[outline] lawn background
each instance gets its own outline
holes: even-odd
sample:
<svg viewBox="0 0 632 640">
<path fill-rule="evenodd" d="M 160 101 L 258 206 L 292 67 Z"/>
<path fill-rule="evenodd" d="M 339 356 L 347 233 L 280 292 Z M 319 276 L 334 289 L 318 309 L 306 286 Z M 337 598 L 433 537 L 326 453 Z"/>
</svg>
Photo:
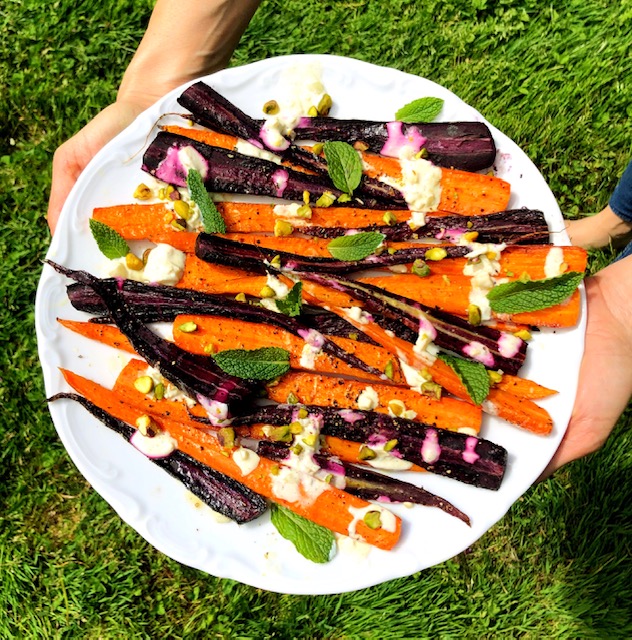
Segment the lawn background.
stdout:
<svg viewBox="0 0 632 640">
<path fill-rule="evenodd" d="M 0 449 L 0 638 L 134 638 L 139 637 L 282 638 L 423 638 L 430 637 L 631 638 L 632 572 L 630 562 L 632 500 L 630 415 L 625 416 L 603 451 L 569 466 L 527 493 L 503 520 L 466 553 L 424 572 L 355 593 L 309 598 L 274 594 L 205 575 L 162 556 L 127 526 L 78 474 L 58 439 L 45 406 L 34 333 L 33 297 L 49 239 L 45 218 L 52 154 L 57 146 L 115 98 L 117 84 L 143 32 L 151 10 L 150 1 L 4 0 L 0 8 L 0 183 L 2 279 L 0 313 L 0 397 L 3 443 Z M 631 154 L 632 0 L 503 1 L 326 1 L 265 0 L 232 59 L 234 65 L 290 53 L 332 53 L 349 56 L 427 77 L 454 91 L 525 149 L 548 181 L 564 213 L 572 217 L 602 208 Z M 599 268 L 615 255 L 609 251 L 594 254 L 591 268 Z M 608 380 L 595 380 L 607 394 Z"/>
</svg>

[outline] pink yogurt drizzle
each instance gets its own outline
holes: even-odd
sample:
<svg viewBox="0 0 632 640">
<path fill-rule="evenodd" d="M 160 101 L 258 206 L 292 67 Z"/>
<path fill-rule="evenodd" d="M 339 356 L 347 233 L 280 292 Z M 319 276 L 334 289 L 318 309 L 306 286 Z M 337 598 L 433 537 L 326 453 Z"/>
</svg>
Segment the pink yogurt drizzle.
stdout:
<svg viewBox="0 0 632 640">
<path fill-rule="evenodd" d="M 489 349 L 484 345 L 476 341 L 472 341 L 462 349 L 463 353 L 489 367 L 493 367 L 495 363 L 493 355 Z"/>
<path fill-rule="evenodd" d="M 359 413 L 348 409 L 339 411 L 339 414 L 346 423 L 352 424 L 364 418 L 364 414 Z"/>
<path fill-rule="evenodd" d="M 417 153 L 426 142 L 426 138 L 422 136 L 416 127 L 409 127 L 406 135 L 402 132 L 403 123 L 398 121 L 386 123 L 388 134 L 387 139 L 380 152 L 383 156 L 398 157 L 403 149 L 407 147 L 411 148 L 413 153 Z"/>
<path fill-rule="evenodd" d="M 277 197 L 281 198 L 287 186 L 289 175 L 287 171 L 283 169 L 277 169 L 272 175 L 272 181 L 276 188 L 277 189 L 276 194 Z"/>
<path fill-rule="evenodd" d="M 435 429 L 428 429 L 420 450 L 423 461 L 429 464 L 436 462 L 440 456 L 441 452 L 440 446 L 438 443 L 438 435 Z"/>
<path fill-rule="evenodd" d="M 427 334 L 430 340 L 433 341 L 437 338 L 437 332 L 435 328 L 426 318 L 422 316 L 419 320 L 419 333 L 423 333 Z"/>
<path fill-rule="evenodd" d="M 184 147 L 180 148 L 173 146 L 168 149 L 164 160 L 160 163 L 156 169 L 155 176 L 159 179 L 170 184 L 181 186 L 186 186 L 187 171 L 180 161 L 179 152 L 188 148 L 192 149 L 203 161 L 205 169 L 202 173 L 202 178 L 205 179 L 208 174 L 208 162 L 192 147 Z"/>
<path fill-rule="evenodd" d="M 468 437 L 465 442 L 465 449 L 462 454 L 462 457 L 465 462 L 473 464 L 481 457 L 475 451 L 478 441 L 478 439 L 474 437 Z"/>
<path fill-rule="evenodd" d="M 261 128 L 259 134 L 261 139 L 267 148 L 273 151 L 283 151 L 287 149 L 290 145 L 290 141 L 284 138 L 280 145 L 276 146 L 271 144 L 269 134 L 267 127 L 267 123 L 264 123 Z"/>
<path fill-rule="evenodd" d="M 515 356 L 519 352 L 522 345 L 522 339 L 518 338 L 518 337 L 508 333 L 502 333 L 498 341 L 499 353 L 504 357 L 510 358 Z"/>
</svg>

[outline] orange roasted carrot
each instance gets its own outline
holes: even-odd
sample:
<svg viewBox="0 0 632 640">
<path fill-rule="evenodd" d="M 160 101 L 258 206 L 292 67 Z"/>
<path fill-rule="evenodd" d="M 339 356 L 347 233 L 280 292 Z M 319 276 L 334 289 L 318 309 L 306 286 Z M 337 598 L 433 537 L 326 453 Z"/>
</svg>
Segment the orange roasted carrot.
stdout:
<svg viewBox="0 0 632 640">
<path fill-rule="evenodd" d="M 453 213 L 471 216 L 499 212 L 506 209 L 510 198 L 510 183 L 492 175 L 473 173 L 460 170 L 442 168 L 441 185 L 441 196 L 438 210 Z M 367 175 L 376 178 L 386 176 L 392 179 L 401 179 L 401 166 L 398 159 L 382 156 L 376 154 L 364 152 L 362 155 L 364 171 Z"/>
<path fill-rule="evenodd" d="M 94 208 L 92 218 L 113 228 L 127 240 L 148 240 L 152 242 L 168 244 L 182 251 L 192 254 L 194 250 L 197 233 L 177 230 L 169 224 L 165 217 L 172 221 L 174 214 L 162 203 L 155 204 L 126 204 L 107 207 Z"/>
<path fill-rule="evenodd" d="M 186 259 L 184 272 L 177 286 L 181 288 L 197 289 L 201 291 L 216 293 L 232 293 L 232 288 L 228 291 L 223 291 L 222 287 L 233 281 L 245 278 L 250 277 L 250 272 L 231 267 L 209 263 L 198 258 L 193 254 L 187 254 Z"/>
<path fill-rule="evenodd" d="M 380 276 L 365 278 L 360 281 L 375 285 L 393 293 L 405 296 L 430 307 L 435 307 L 456 315 L 465 316 L 468 305 L 471 286 L 470 278 L 462 275 L 443 276 L 433 275 L 421 278 L 411 274 L 403 274 L 395 278 L 388 276 Z M 546 309 L 536 311 L 513 314 L 504 314 L 497 316 L 503 320 L 528 325 L 548 327 L 568 327 L 575 326 L 579 318 L 580 308 L 580 296 L 576 290 L 565 302 Z"/>
<path fill-rule="evenodd" d="M 447 212 L 468 215 L 477 215 L 502 211 L 506 209 L 510 198 L 510 184 L 496 176 L 443 168 L 441 180 L 441 197 L 438 210 Z M 230 149 L 234 149 L 238 141 L 236 137 L 226 135 L 210 130 L 202 130 L 172 125 L 162 126 L 163 130 L 178 134 L 214 146 Z M 401 166 L 398 159 L 382 156 L 372 153 L 362 152 L 364 172 L 373 178 L 387 177 L 394 179 L 401 178 Z"/>
<path fill-rule="evenodd" d="M 120 331 L 117 327 L 110 325 L 105 325 L 87 322 L 66 320 L 57 318 L 57 321 L 63 326 L 83 336 L 112 347 L 117 348 L 130 353 L 136 353 L 129 341 Z"/>
<path fill-rule="evenodd" d="M 363 331 L 376 342 L 411 366 L 418 369 L 425 367 L 429 372 L 434 382 L 465 402 L 472 402 L 465 387 L 453 369 L 438 357 L 431 364 L 423 362 L 419 355 L 414 350 L 412 344 L 388 333 L 376 323 L 361 324 L 337 308 L 331 308 L 333 312 L 343 317 L 357 328 Z M 551 421 L 549 414 L 525 397 L 517 397 L 505 390 L 499 389 L 492 404 L 483 403 L 483 410 L 498 416 L 520 427 L 540 433 L 546 432 Z M 529 381 L 523 383 L 515 382 L 514 391 L 522 390 L 528 392 L 533 397 L 545 397 L 554 392 Z M 510 379 L 504 384 L 508 387 L 513 376 L 502 376 Z M 539 417 L 541 423 L 535 423 Z"/>
<path fill-rule="evenodd" d="M 323 450 L 331 456 L 335 456 L 346 462 L 367 465 L 360 455 L 360 450 L 363 444 L 346 440 L 332 436 L 325 436 Z M 426 472 L 426 469 L 414 464 L 407 470 L 419 472 Z"/>
<path fill-rule="evenodd" d="M 173 334 L 176 344 L 188 351 L 196 353 L 209 353 L 209 349 L 220 351 L 227 349 L 251 349 L 274 346 L 286 349 L 290 354 L 290 365 L 292 369 L 312 370 L 319 372 L 353 376 L 379 381 L 377 377 L 352 367 L 337 358 L 321 351 L 314 359 L 312 367 L 302 362 L 302 351 L 306 343 L 303 339 L 277 327 L 249 322 L 232 318 L 223 318 L 211 316 L 181 315 L 174 322 Z M 398 363 L 388 351 L 370 344 L 340 337 L 328 338 L 369 365 L 383 371 L 389 362 L 393 373 L 393 383 L 401 382 L 402 378 Z M 194 322 L 197 328 L 192 332 L 183 332 L 178 328 L 188 322 Z"/>
<path fill-rule="evenodd" d="M 407 408 L 415 411 L 419 421 L 435 426 L 456 431 L 466 429 L 476 433 L 480 430 L 481 416 L 481 409 L 471 404 L 451 398 L 444 397 L 439 400 L 422 395 L 406 387 L 398 386 L 382 383 L 371 383 L 310 373 L 291 372 L 282 377 L 277 384 L 268 387 L 268 394 L 271 399 L 280 403 L 285 403 L 292 392 L 302 403 L 345 408 L 357 408 L 357 399 L 370 386 L 377 394 L 378 404 L 375 410 L 388 413 L 388 403 L 392 400 L 401 400 Z"/>
<path fill-rule="evenodd" d="M 251 472 L 244 473 L 231 455 L 231 451 L 223 448 L 215 437 L 191 426 L 171 419 L 163 420 L 158 419 L 157 423 L 168 431 L 178 442 L 178 449 L 217 470 L 241 482 L 256 492 L 331 530 L 344 535 L 352 535 L 355 527 L 355 536 L 379 548 L 387 550 L 392 549 L 399 539 L 402 521 L 394 515 L 392 529 L 385 527 L 370 529 L 360 518 L 358 522 L 351 511 L 367 509 L 371 504 L 322 481 L 310 479 L 310 491 L 301 482 L 297 488 L 299 498 L 292 500 L 285 498 L 277 478 L 281 477 L 278 472 L 278 464 L 260 456 L 257 465 Z M 117 393 L 70 372 L 62 370 L 65 378 L 72 387 L 102 409 L 133 425 L 139 415 L 138 410 L 121 400 Z"/>
<path fill-rule="evenodd" d="M 519 397 L 533 400 L 546 398 L 559 392 L 549 389 L 530 380 L 515 376 L 505 374 L 500 382 L 494 384 L 494 388 L 502 390 Z"/>
</svg>

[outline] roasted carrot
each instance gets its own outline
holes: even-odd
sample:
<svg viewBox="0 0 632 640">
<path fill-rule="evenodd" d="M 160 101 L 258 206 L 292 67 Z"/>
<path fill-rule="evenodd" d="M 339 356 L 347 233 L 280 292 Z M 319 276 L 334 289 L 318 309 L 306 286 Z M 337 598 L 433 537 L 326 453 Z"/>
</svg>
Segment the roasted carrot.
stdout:
<svg viewBox="0 0 632 640">
<path fill-rule="evenodd" d="M 162 203 L 155 204 L 126 204 L 107 207 L 94 208 L 92 218 L 113 228 L 127 240 L 148 240 L 152 242 L 168 244 L 182 251 L 189 253 L 194 251 L 197 233 L 177 230 L 168 223 L 174 218 L 174 214 Z"/>
<path fill-rule="evenodd" d="M 439 205 L 439 211 L 468 215 L 478 215 L 506 210 L 510 197 L 510 183 L 494 176 L 443 168 L 441 180 L 441 197 Z M 378 178 L 387 177 L 393 179 L 401 179 L 401 166 L 398 159 L 386 157 L 370 153 L 362 152 L 364 172 L 371 177 Z M 230 149 L 234 149 L 238 141 L 235 137 L 224 135 L 211 130 L 202 130 L 176 126 L 164 126 L 164 130 L 194 139 L 210 145 Z"/>
<path fill-rule="evenodd" d="M 452 314 L 464 316 L 468 307 L 471 284 L 469 277 L 461 275 L 445 276 L 433 275 L 423 278 L 410 274 L 403 274 L 395 278 L 387 276 L 379 276 L 361 279 L 361 281 L 375 285 L 393 293 L 405 296 L 430 307 L 435 307 Z M 564 303 L 543 310 L 498 316 L 500 319 L 526 325 L 549 327 L 570 327 L 575 326 L 579 318 L 580 308 L 580 296 L 576 290 Z"/>
<path fill-rule="evenodd" d="M 346 493 L 325 482 L 310 478 L 309 489 L 297 477 L 297 488 L 298 498 L 290 500 L 279 484 L 278 464 L 260 456 L 256 466 L 252 471 L 244 473 L 231 454 L 231 450 L 224 449 L 214 436 L 186 424 L 181 424 L 173 420 L 161 420 L 157 417 L 156 422 L 170 433 L 178 442 L 178 449 L 217 470 L 239 481 L 258 493 L 331 530 L 344 535 L 353 535 L 379 548 L 387 550 L 392 549 L 399 538 L 401 530 L 401 520 L 393 515 L 392 527 L 369 528 L 362 519 L 354 517 L 353 510 L 361 511 L 371 507 L 371 503 Z M 120 419 L 132 424 L 139 415 L 138 410 L 121 400 L 117 393 L 70 372 L 62 370 L 67 382 L 76 390 L 98 406 Z"/>
<path fill-rule="evenodd" d="M 418 420 L 428 424 L 455 431 L 466 429 L 474 434 L 480 430 L 481 416 L 480 408 L 468 403 L 446 397 L 437 400 L 420 394 L 406 387 L 396 386 L 380 383 L 369 383 L 317 374 L 296 372 L 286 374 L 275 384 L 268 387 L 268 394 L 271 400 L 281 403 L 285 403 L 292 392 L 302 403 L 345 408 L 358 408 L 357 399 L 369 386 L 377 393 L 378 404 L 375 410 L 387 413 L 390 400 L 401 400 L 407 408 L 416 412 Z"/>
<path fill-rule="evenodd" d="M 492 388 L 488 397 L 485 402 L 487 410 L 493 414 L 495 410 L 499 416 L 502 412 L 502 417 L 512 423 L 517 424 L 528 430 L 541 435 L 545 435 L 551 432 L 553 426 L 553 422 L 551 417 L 547 411 L 530 400 L 516 396 L 502 389 L 496 388 Z"/>
<path fill-rule="evenodd" d="M 135 351 L 126 337 L 121 333 L 117 327 L 111 325 L 107 325 L 85 322 L 66 320 L 58 318 L 57 321 L 63 326 L 83 336 L 112 347 L 117 348 L 130 353 L 135 353 Z"/>
<path fill-rule="evenodd" d="M 315 357 L 311 367 L 309 360 L 302 362 L 302 351 L 306 344 L 304 340 L 280 328 L 269 325 L 255 324 L 237 319 L 191 315 L 180 315 L 174 322 L 173 336 L 176 344 L 189 351 L 196 353 L 208 353 L 210 349 L 221 351 L 227 349 L 252 349 L 272 346 L 286 349 L 290 354 L 290 366 L 294 369 L 311 370 L 323 373 L 354 376 L 379 381 L 377 377 L 354 368 L 322 351 Z M 368 364 L 380 370 L 384 370 L 389 362 L 393 373 L 393 383 L 401 382 L 402 378 L 398 363 L 388 351 L 370 344 L 339 337 L 331 337 L 330 339 Z M 192 332 L 183 332 L 178 328 L 192 321 L 197 328 Z"/>
<path fill-rule="evenodd" d="M 224 291 L 223 286 L 233 281 L 251 277 L 249 272 L 231 267 L 209 263 L 198 258 L 193 254 L 187 254 L 183 275 L 177 285 L 181 288 L 197 289 L 204 292 L 223 293 L 232 293 L 233 289 L 228 287 L 229 291 Z"/>
<path fill-rule="evenodd" d="M 325 436 L 324 441 L 323 452 L 339 458 L 344 462 L 359 464 L 367 464 L 360 456 L 360 450 L 363 444 L 346 440 L 332 436 Z M 426 469 L 414 464 L 407 470 L 419 472 L 426 472 Z"/>
</svg>

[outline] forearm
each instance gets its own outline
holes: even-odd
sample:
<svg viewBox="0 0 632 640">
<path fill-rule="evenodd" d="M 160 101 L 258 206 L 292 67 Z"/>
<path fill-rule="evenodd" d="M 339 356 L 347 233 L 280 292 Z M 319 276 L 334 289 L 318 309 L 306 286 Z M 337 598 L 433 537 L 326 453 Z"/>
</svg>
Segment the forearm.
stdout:
<svg viewBox="0 0 632 640">
<path fill-rule="evenodd" d="M 122 80 L 117 99 L 148 106 L 170 90 L 189 80 L 225 67 L 261 0 L 157 0 L 146 32 Z"/>
</svg>

